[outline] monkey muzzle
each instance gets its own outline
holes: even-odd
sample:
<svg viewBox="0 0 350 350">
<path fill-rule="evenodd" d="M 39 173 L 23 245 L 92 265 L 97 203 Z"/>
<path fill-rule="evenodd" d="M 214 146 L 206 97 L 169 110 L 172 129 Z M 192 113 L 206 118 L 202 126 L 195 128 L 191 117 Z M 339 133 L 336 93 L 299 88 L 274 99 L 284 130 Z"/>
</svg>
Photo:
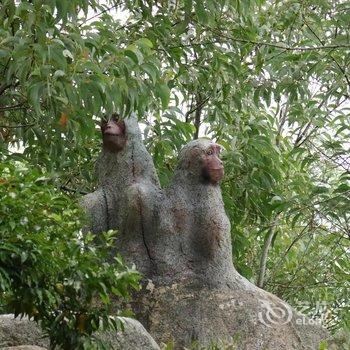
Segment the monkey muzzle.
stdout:
<svg viewBox="0 0 350 350">
<path fill-rule="evenodd" d="M 124 148 L 126 141 L 125 137 L 126 136 L 121 133 L 113 133 L 105 132 L 103 135 L 103 144 L 105 148 L 112 152 L 118 152 Z"/>
<path fill-rule="evenodd" d="M 210 183 L 215 184 L 216 184 L 221 181 L 224 175 L 224 169 L 221 165 L 221 167 L 209 167 L 205 169 L 202 170 L 204 170 L 203 173 L 205 179 L 208 180 L 209 180 Z"/>
</svg>

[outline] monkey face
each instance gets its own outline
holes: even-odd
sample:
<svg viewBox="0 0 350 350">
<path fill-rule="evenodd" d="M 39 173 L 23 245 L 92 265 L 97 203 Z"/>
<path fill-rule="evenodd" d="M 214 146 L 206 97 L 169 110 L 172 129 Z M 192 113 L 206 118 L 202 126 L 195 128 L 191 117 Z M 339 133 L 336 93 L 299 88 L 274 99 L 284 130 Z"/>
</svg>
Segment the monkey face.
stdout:
<svg viewBox="0 0 350 350">
<path fill-rule="evenodd" d="M 124 121 L 116 119 L 118 118 L 114 114 L 110 119 L 106 120 L 102 123 L 101 127 L 103 142 L 103 148 L 111 152 L 116 153 L 120 151 L 124 148 L 126 141 L 125 129 L 125 125 Z"/>
<path fill-rule="evenodd" d="M 205 153 L 203 157 L 202 176 L 204 180 L 209 182 L 212 184 L 216 184 L 223 178 L 224 174 L 224 168 L 222 162 L 219 157 L 221 151 L 221 147 L 216 144 L 212 144 L 204 151 Z"/>
</svg>

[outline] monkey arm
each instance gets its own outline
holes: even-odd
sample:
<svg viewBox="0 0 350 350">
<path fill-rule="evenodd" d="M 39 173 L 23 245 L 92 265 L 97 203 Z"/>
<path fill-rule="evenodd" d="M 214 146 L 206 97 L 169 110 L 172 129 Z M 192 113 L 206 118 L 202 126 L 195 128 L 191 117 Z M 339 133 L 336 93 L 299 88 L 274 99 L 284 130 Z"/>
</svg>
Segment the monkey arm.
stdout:
<svg viewBox="0 0 350 350">
<path fill-rule="evenodd" d="M 86 195 L 80 200 L 80 204 L 86 213 L 88 218 L 88 225 L 84 229 L 85 232 L 90 231 L 96 234 L 103 232 L 108 230 L 107 215 L 107 210 L 106 199 L 103 192 L 102 187 L 94 192 L 90 193 Z"/>
</svg>

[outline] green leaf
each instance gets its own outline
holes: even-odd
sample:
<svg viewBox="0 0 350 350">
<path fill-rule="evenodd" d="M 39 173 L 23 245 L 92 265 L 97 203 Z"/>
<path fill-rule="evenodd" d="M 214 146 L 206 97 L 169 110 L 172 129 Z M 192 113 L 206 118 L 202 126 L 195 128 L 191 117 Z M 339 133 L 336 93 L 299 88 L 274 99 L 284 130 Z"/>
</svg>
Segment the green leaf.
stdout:
<svg viewBox="0 0 350 350">
<path fill-rule="evenodd" d="M 209 23 L 208 22 L 208 15 L 204 7 L 204 5 L 203 1 L 196 1 L 195 6 L 195 12 L 198 19 L 200 23 L 205 24 Z"/>
<path fill-rule="evenodd" d="M 43 88 L 43 83 L 39 82 L 29 87 L 28 95 L 29 101 L 32 105 L 36 112 L 36 113 L 41 114 L 40 104 L 41 92 Z"/>
<path fill-rule="evenodd" d="M 256 106 L 259 107 L 260 102 L 259 99 L 260 92 L 260 88 L 259 87 L 255 89 L 254 92 L 253 99 Z"/>
<path fill-rule="evenodd" d="M 57 70 L 56 72 L 55 70 L 54 77 L 55 78 L 61 77 L 65 76 L 65 72 L 61 70 Z"/>
<path fill-rule="evenodd" d="M 139 49 L 137 48 L 135 44 L 131 44 L 133 45 L 130 45 L 125 49 L 124 54 L 129 57 L 137 64 L 142 64 L 144 60 L 143 56 Z"/>
<path fill-rule="evenodd" d="M 139 46 L 143 47 L 152 48 L 153 46 L 153 44 L 149 39 L 145 38 L 141 38 L 140 40 L 139 38 L 136 42 Z"/>
<path fill-rule="evenodd" d="M 146 63 L 141 66 L 142 69 L 149 75 L 153 82 L 154 83 L 156 82 L 158 74 L 158 68 L 150 64 Z"/>
<path fill-rule="evenodd" d="M 162 108 L 165 109 L 167 108 L 170 100 L 170 90 L 166 83 L 162 83 L 164 84 L 159 84 L 156 86 L 156 90 L 159 97 L 160 97 L 162 104 Z"/>
<path fill-rule="evenodd" d="M 62 51 L 63 56 L 66 57 L 70 57 L 68 58 L 72 59 L 74 58 L 71 52 L 67 49 L 66 49 Z"/>
<path fill-rule="evenodd" d="M 327 341 L 323 340 L 319 345 L 319 350 L 326 350 L 328 349 L 328 345 Z"/>
</svg>

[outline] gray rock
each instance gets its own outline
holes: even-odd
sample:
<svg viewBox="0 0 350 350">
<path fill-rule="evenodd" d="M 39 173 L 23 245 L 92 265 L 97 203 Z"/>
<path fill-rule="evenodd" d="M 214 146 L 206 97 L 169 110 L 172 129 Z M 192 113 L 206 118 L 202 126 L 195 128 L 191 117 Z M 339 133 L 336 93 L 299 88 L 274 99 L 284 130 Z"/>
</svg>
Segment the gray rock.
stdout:
<svg viewBox="0 0 350 350">
<path fill-rule="evenodd" d="M 157 287 L 140 301 L 151 312 L 146 312 L 144 322 L 147 323 L 148 329 L 158 343 L 174 340 L 175 349 L 182 349 L 195 341 L 200 344 L 206 346 L 223 342 L 236 344 L 238 350 L 317 350 L 320 342 L 328 337 L 328 332 L 318 324 L 293 309 L 287 304 L 271 294 L 257 288 L 237 287 L 233 289 L 220 290 L 200 288 L 196 290 L 191 286 L 178 283 L 171 286 Z"/>
<path fill-rule="evenodd" d="M 134 319 L 128 318 L 123 317 L 124 325 L 124 331 L 116 335 L 115 332 L 109 331 L 102 332 L 98 334 L 98 338 L 102 340 L 109 345 L 111 349 L 118 350 L 134 350 L 138 349 L 143 350 L 160 350 L 160 348 L 155 341 L 151 336 L 146 330 L 141 323 Z"/>
<path fill-rule="evenodd" d="M 16 346 L 29 344 L 44 347 L 48 347 L 49 343 L 48 338 L 45 338 L 41 329 L 34 321 L 30 321 L 27 317 L 19 318 L 14 318 L 14 314 L 7 314 L 5 315 L 0 315 L 0 348 L 12 346 Z"/>
<path fill-rule="evenodd" d="M 20 319 L 15 317 L 11 314 L 6 315 L 0 315 L 0 349 L 27 350 L 39 350 L 49 348 L 49 340 L 43 336 L 43 332 L 36 323 L 25 318 Z M 129 318 L 121 318 L 124 322 L 124 330 L 117 332 L 110 331 L 100 332 L 96 334 L 96 338 L 103 340 L 111 350 L 160 350 L 159 346 L 141 324 L 136 320 Z"/>
</svg>

